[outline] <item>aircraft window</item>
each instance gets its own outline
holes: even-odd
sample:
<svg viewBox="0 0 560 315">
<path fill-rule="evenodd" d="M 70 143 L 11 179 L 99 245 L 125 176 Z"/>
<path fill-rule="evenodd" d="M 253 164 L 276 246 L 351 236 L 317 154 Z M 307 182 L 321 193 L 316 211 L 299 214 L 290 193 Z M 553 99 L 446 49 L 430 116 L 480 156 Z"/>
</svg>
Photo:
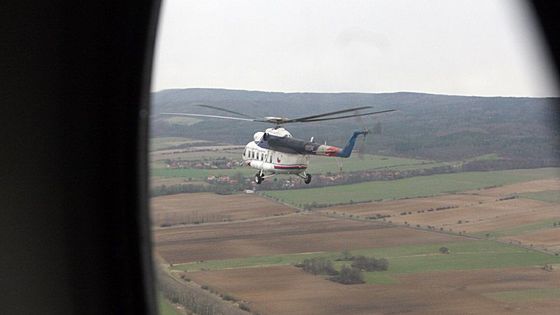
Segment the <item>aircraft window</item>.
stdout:
<svg viewBox="0 0 560 315">
<path fill-rule="evenodd" d="M 551 104 L 559 94 L 538 34 L 523 1 L 428 1 L 368 1 L 272 0 L 232 2 L 165 0 L 155 62 L 152 113 L 186 113 L 182 116 L 152 115 L 150 144 L 152 227 L 162 301 L 185 313 L 235 314 L 231 307 L 244 309 L 250 313 L 308 313 L 329 315 L 358 313 L 462 313 L 465 309 L 485 315 L 515 309 L 522 313 L 546 313 L 559 295 L 556 272 L 560 267 L 560 164 Z M 358 106 L 373 106 L 358 113 L 397 109 L 389 114 L 328 121 L 320 114 L 346 111 L 341 116 L 354 115 Z M 280 135 L 289 132 L 284 139 L 267 139 L 268 149 L 255 145 L 254 135 L 261 132 Z M 318 156 L 289 154 L 287 149 L 302 150 L 314 135 Z M 270 162 L 276 174 L 246 165 Z M 340 296 L 348 309 L 332 305 Z M 289 167 L 290 161 L 301 161 L 302 167 Z M 434 298 L 433 291 L 453 299 Z M 274 145 L 286 144 L 285 150 L 273 150 Z M 247 163 L 238 161 L 241 149 Z M 332 289 L 323 290 L 327 280 Z"/>
</svg>

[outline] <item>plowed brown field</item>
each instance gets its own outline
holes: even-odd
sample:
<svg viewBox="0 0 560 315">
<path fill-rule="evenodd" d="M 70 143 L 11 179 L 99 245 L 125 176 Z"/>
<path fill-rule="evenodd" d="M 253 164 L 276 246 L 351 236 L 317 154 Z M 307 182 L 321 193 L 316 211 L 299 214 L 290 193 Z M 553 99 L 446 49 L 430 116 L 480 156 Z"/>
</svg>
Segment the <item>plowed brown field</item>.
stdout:
<svg viewBox="0 0 560 315">
<path fill-rule="evenodd" d="M 329 281 L 320 276 L 311 275 L 291 266 L 257 268 L 188 273 L 190 277 L 197 282 L 248 301 L 251 308 L 263 314 L 398 314 L 406 313 L 417 314 L 525 314 L 558 314 L 560 310 L 560 299 L 531 299 L 519 301 L 505 301 L 489 297 L 488 294 L 513 290 L 523 290 L 541 288 L 560 288 L 560 272 L 548 272 L 535 268 L 440 272 L 404 275 L 398 277 L 398 284 L 386 285 L 354 285 L 346 286 Z"/>
<path fill-rule="evenodd" d="M 181 194 L 157 197 L 151 198 L 152 220 L 153 224 L 157 226 L 166 223 L 171 225 L 184 223 L 189 224 L 201 219 L 204 222 L 213 222 L 243 220 L 260 217 L 272 216 L 294 212 L 294 209 L 271 201 L 256 195 L 250 194 L 224 195 L 219 195 L 211 193 L 187 193 Z"/>
<path fill-rule="evenodd" d="M 517 241 L 526 244 L 533 244 L 534 246 L 543 247 L 556 252 L 560 251 L 560 227 L 555 228 L 543 230 L 537 230 L 537 231 L 516 236 L 505 237 L 504 239 Z"/>
<path fill-rule="evenodd" d="M 387 219 L 395 223 L 407 223 L 413 226 L 418 224 L 424 227 L 430 225 L 438 229 L 442 228 L 446 231 L 451 230 L 455 232 L 463 231 L 467 233 L 472 233 L 502 229 L 533 223 L 548 219 L 560 218 L 560 205 L 546 202 L 522 198 L 505 200 L 499 200 L 516 193 L 544 191 L 558 189 L 559 180 L 539 180 L 500 187 L 434 197 L 367 203 L 348 206 L 332 207 L 321 211 L 325 213 L 350 214 L 364 217 L 373 216 L 377 214 L 390 215 Z M 436 209 L 450 207 L 449 209 Z"/>
<path fill-rule="evenodd" d="M 494 197 L 498 197 L 505 196 L 517 193 L 528 192 L 534 192 L 552 190 L 560 190 L 560 179 L 547 179 L 545 180 L 538 180 L 518 183 L 494 188 L 487 189 L 468 192 L 466 193 L 470 193 Z"/>
<path fill-rule="evenodd" d="M 411 244 L 419 244 L 452 241 L 458 240 L 460 237 L 398 227 L 392 227 L 372 222 L 335 219 L 313 214 L 294 214 L 296 215 L 259 220 L 221 224 L 193 226 L 161 229 L 155 231 L 155 243 L 157 251 L 163 258 L 172 263 L 182 263 L 203 260 L 237 258 L 252 256 L 324 251 L 341 251 L 347 249 L 372 248 Z"/>
</svg>

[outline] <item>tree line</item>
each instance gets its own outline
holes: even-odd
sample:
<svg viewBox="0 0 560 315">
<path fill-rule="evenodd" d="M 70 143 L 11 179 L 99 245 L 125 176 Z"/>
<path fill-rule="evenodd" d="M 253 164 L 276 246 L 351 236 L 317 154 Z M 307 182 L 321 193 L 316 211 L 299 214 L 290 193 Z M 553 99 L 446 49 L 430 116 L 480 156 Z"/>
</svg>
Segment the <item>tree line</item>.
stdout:
<svg viewBox="0 0 560 315">
<path fill-rule="evenodd" d="M 389 263 L 387 259 L 383 258 L 377 259 L 375 257 L 357 256 L 353 256 L 346 251 L 335 261 L 342 261 L 349 262 L 350 266 L 345 264 L 341 266 L 340 270 L 336 270 L 332 261 L 322 257 L 316 257 L 304 260 L 294 266 L 301 268 L 306 272 L 316 275 L 324 275 L 329 276 L 327 280 L 344 284 L 356 284 L 365 283 L 364 279 L 363 272 L 386 271 L 389 267 Z"/>
</svg>

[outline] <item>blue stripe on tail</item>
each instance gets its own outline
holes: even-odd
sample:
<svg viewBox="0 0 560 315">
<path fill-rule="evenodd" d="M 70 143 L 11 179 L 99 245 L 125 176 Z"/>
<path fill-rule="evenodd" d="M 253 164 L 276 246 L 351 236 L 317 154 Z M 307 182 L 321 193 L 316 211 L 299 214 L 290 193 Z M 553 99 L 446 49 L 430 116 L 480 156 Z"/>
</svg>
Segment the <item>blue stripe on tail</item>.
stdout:
<svg viewBox="0 0 560 315">
<path fill-rule="evenodd" d="M 350 157 L 351 154 L 355 144 L 356 138 L 360 135 L 364 135 L 368 132 L 366 131 L 354 131 L 353 134 L 346 145 L 342 151 L 337 154 L 337 157 L 346 158 Z"/>
</svg>

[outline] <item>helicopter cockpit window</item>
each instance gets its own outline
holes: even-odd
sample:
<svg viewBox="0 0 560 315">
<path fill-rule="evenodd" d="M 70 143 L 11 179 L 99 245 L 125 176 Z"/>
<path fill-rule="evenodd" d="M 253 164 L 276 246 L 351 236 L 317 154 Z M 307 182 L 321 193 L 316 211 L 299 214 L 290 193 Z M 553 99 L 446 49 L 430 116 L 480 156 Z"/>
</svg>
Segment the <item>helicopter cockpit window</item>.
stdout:
<svg viewBox="0 0 560 315">
<path fill-rule="evenodd" d="M 558 99 L 557 83 L 527 3 L 519 0 L 381 0 L 359 1 L 291 0 L 253 0 L 221 1 L 165 0 L 157 40 L 150 129 L 151 220 L 161 308 L 168 314 L 270 314 L 479 313 L 560 314 L 560 165 L 553 109 Z"/>
</svg>

